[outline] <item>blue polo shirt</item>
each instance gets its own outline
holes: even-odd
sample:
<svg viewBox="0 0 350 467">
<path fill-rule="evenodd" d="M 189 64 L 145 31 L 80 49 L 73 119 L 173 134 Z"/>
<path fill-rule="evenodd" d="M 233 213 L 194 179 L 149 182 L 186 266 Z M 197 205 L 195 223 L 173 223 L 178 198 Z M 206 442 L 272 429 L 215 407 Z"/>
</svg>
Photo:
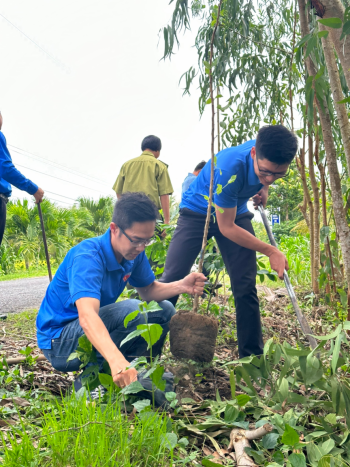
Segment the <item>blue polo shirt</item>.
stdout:
<svg viewBox="0 0 350 467">
<path fill-rule="evenodd" d="M 241 145 L 225 149 L 221 151 L 217 154 L 216 166 L 214 172 L 214 191 L 213 202 L 218 206 L 222 208 L 232 208 L 237 207 L 237 216 L 249 211 L 247 205 L 248 199 L 258 193 L 263 186 L 254 171 L 254 164 L 250 154 L 252 149 L 255 145 L 255 140 L 251 140 Z M 209 196 L 211 162 L 209 160 L 196 179 L 189 187 L 183 195 L 180 208 L 187 208 L 191 210 L 205 215 L 207 212 L 208 203 L 204 196 Z M 236 180 L 232 183 L 228 183 L 232 175 L 236 175 Z M 222 193 L 216 194 L 218 185 L 222 185 Z M 211 212 L 215 212 L 214 206 Z"/>
<path fill-rule="evenodd" d="M 12 192 L 11 184 L 19 189 L 28 192 L 31 196 L 38 190 L 38 186 L 22 175 L 15 167 L 12 162 L 11 156 L 8 150 L 5 137 L 0 130 L 0 193 L 4 194 L 5 196 L 10 197 Z"/>
<path fill-rule="evenodd" d="M 61 264 L 47 290 L 36 320 L 38 346 L 42 349 L 51 349 L 51 340 L 60 336 L 65 325 L 78 318 L 78 311 L 75 303 L 79 298 L 88 297 L 99 299 L 101 307 L 114 303 L 124 290 L 127 281 L 134 287 L 145 287 L 154 282 L 155 278 L 144 251 L 132 261 L 123 260 L 122 264 L 118 263 L 112 248 L 110 238 L 110 228 L 104 235 L 85 240 L 70 250 Z"/>
<path fill-rule="evenodd" d="M 188 174 L 184 181 L 182 185 L 182 196 L 187 191 L 189 187 L 192 183 L 197 177 L 197 176 L 192 173 L 188 173 Z"/>
</svg>

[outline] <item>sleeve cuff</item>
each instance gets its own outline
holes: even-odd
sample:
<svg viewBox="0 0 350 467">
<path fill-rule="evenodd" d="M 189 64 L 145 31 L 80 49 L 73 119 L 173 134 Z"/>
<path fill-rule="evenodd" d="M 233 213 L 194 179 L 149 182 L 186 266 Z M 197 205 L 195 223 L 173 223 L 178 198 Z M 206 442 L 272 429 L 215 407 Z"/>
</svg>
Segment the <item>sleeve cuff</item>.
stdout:
<svg viewBox="0 0 350 467">
<path fill-rule="evenodd" d="M 31 186 L 27 189 L 29 190 L 27 190 L 28 194 L 33 195 L 37 192 L 39 187 L 36 184 L 32 183 L 31 182 Z"/>
<path fill-rule="evenodd" d="M 101 297 L 100 294 L 94 292 L 88 291 L 81 291 L 83 292 L 78 292 L 73 295 L 72 298 L 72 302 L 75 303 L 78 299 L 83 298 L 95 298 L 99 300 L 100 300 Z"/>
</svg>

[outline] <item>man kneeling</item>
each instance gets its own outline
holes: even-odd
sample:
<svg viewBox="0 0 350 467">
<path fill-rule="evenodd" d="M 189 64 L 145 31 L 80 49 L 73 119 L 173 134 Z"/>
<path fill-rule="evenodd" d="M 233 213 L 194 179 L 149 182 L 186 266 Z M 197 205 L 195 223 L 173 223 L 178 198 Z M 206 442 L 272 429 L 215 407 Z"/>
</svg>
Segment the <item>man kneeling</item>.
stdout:
<svg viewBox="0 0 350 467">
<path fill-rule="evenodd" d="M 162 326 L 163 332 L 153 351 L 153 356 L 159 354 L 168 331 L 171 318 L 175 313 L 175 307 L 165 299 L 183 293 L 202 295 L 205 278 L 203 274 L 193 273 L 176 282 L 168 283 L 157 282 L 145 254 L 145 247 L 151 243 L 158 214 L 157 208 L 149 198 L 142 193 L 125 193 L 116 203 L 110 227 L 104 235 L 83 241 L 68 252 L 49 286 L 39 311 L 36 323 L 38 345 L 54 368 L 63 372 L 77 371 L 81 362 L 77 359 L 67 362 L 68 356 L 78 348 L 78 340 L 84 333 L 96 350 L 98 363 L 101 369 L 104 361 L 108 362 L 114 382 L 120 387 L 124 387 L 137 379 L 137 371 L 133 368 L 127 369 L 130 361 L 140 356 L 147 356 L 147 345 L 144 339 L 139 336 L 129 341 L 120 348 L 120 344 L 129 333 L 135 330 L 138 325 L 144 323 L 144 317 L 140 313 L 124 327 L 124 320 L 126 316 L 137 309 L 140 301 L 131 299 L 115 303 L 125 288 L 127 281 L 135 288 L 144 301 L 158 301 L 161 311 L 151 313 L 148 318 L 149 323 L 157 323 Z"/>
</svg>

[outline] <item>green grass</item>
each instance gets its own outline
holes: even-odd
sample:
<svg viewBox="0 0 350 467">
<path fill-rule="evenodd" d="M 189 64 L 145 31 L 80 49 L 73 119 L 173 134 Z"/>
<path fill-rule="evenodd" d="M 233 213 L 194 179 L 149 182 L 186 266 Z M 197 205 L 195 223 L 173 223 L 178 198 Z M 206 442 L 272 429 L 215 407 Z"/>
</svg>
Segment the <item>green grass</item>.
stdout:
<svg viewBox="0 0 350 467">
<path fill-rule="evenodd" d="M 6 332 L 8 334 L 14 334 L 20 336 L 35 337 L 36 331 L 36 327 L 35 323 L 38 310 L 30 310 L 19 313 L 8 314 L 6 321 L 2 321 L 2 326 L 5 326 Z"/>
<path fill-rule="evenodd" d="M 164 414 L 160 414 L 149 411 L 137 415 L 131 420 L 125 417 L 118 405 L 114 403 L 87 403 L 85 397 L 78 398 L 78 394 L 69 397 L 60 403 L 55 401 L 47 403 L 34 423 L 21 419 L 21 427 L 14 427 L 7 433 L 0 433 L 2 441 L 0 445 L 0 464 L 7 467 L 30 466 L 41 467 L 48 466 L 65 467 L 69 466 L 80 467 L 106 467 L 119 465 L 125 467 L 135 466 L 150 467 L 163 467 L 172 465 L 174 459 L 173 448 L 177 441 L 177 436 L 172 432 L 172 423 Z M 16 442 L 20 439 L 21 443 Z"/>
<path fill-rule="evenodd" d="M 37 269 L 33 270 L 27 271 L 22 271 L 14 273 L 4 275 L 0 275 L 0 281 L 4 281 L 20 279 L 35 277 L 39 277 L 48 276 L 48 273 L 47 269 Z M 53 268 L 55 269 L 52 269 L 52 274 L 55 274 L 57 268 Z"/>
</svg>

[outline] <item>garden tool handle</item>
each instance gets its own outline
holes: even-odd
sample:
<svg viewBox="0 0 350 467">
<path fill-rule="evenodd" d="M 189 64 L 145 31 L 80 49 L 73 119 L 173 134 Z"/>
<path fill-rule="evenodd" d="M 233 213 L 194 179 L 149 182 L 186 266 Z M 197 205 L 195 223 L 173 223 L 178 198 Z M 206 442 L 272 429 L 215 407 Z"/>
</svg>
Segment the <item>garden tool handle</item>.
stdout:
<svg viewBox="0 0 350 467">
<path fill-rule="evenodd" d="M 312 349 L 317 348 L 317 343 L 316 339 L 312 335 L 312 331 L 309 325 L 298 304 L 296 296 L 292 285 L 289 278 L 288 274 L 285 269 L 283 274 L 285 285 L 292 303 L 294 309 L 298 320 L 301 327 L 302 331 L 307 338 Z M 263 205 L 259 205 L 258 209 L 260 213 L 269 239 L 272 246 L 277 247 L 277 243 L 276 242 L 269 224 L 267 218 Z"/>
<path fill-rule="evenodd" d="M 41 226 L 42 233 L 44 245 L 46 259 L 48 271 L 50 282 L 52 281 L 52 275 L 50 261 L 48 249 L 46 236 L 43 218 L 40 202 L 38 203 L 37 204 L 38 210 Z"/>
</svg>

